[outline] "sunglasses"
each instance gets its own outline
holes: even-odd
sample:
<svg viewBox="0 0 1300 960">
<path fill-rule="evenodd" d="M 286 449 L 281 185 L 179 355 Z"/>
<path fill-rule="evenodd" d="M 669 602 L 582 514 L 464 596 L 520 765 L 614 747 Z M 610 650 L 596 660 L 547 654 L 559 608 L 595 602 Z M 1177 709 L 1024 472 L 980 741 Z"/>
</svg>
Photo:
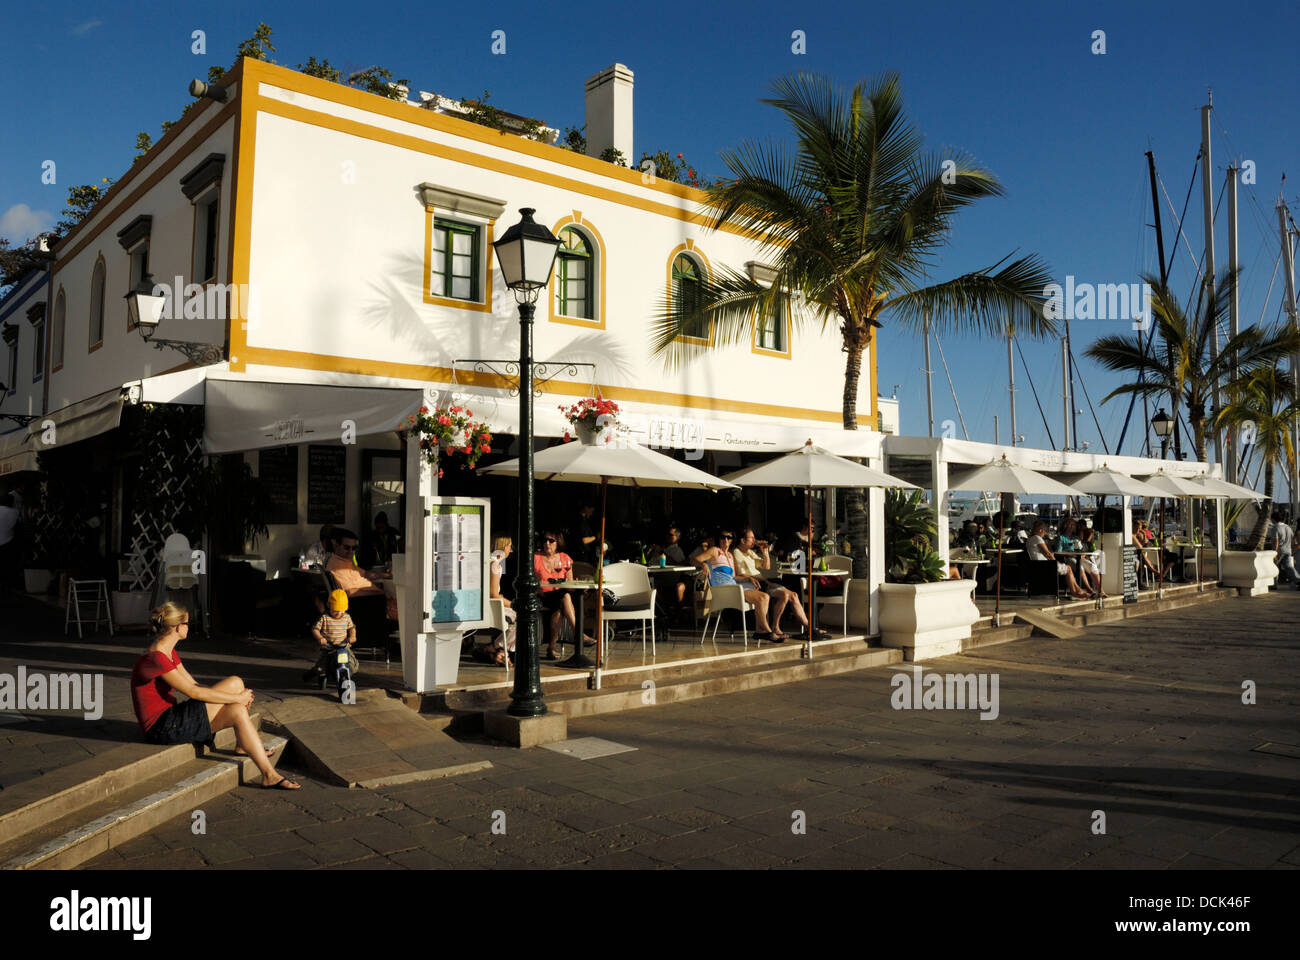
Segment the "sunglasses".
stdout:
<svg viewBox="0 0 1300 960">
<path fill-rule="evenodd" d="M 544 538 L 543 543 L 557 543 L 558 541 L 554 538 Z"/>
<path fill-rule="evenodd" d="M 719 539 L 728 540 L 732 540 L 735 538 L 730 534 L 724 534 L 719 534 Z"/>
</svg>

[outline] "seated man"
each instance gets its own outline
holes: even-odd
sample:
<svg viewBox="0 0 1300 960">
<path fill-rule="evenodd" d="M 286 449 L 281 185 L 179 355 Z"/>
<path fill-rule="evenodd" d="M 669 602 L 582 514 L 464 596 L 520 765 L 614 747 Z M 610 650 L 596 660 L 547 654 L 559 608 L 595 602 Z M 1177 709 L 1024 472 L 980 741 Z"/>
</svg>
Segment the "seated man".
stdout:
<svg viewBox="0 0 1300 960">
<path fill-rule="evenodd" d="M 1069 593 L 1077 599 L 1092 599 L 1092 594 L 1083 590 L 1078 584 L 1074 576 L 1073 570 L 1066 564 L 1057 560 L 1045 541 L 1046 524 L 1040 520 L 1033 528 L 1033 533 L 1027 544 L 1027 551 L 1031 560 L 1056 562 L 1058 575 L 1064 578 Z"/>
<path fill-rule="evenodd" d="M 318 540 L 307 546 L 303 552 L 308 567 L 325 567 L 333 553 L 333 525 L 327 523 L 320 528 Z"/>
<path fill-rule="evenodd" d="M 375 517 L 374 528 L 370 533 L 365 544 L 365 557 L 371 567 L 380 567 L 390 563 L 393 554 L 401 552 L 400 541 L 397 533 L 389 524 L 386 512 L 380 511 Z"/>
<path fill-rule="evenodd" d="M 351 607 L 362 627 L 361 632 L 378 637 L 381 630 L 383 639 L 388 636 L 389 630 L 383 619 L 396 621 L 398 617 L 395 598 L 387 598 L 384 590 L 372 581 L 376 580 L 391 579 L 391 574 L 379 572 L 365 573 L 352 560 L 359 542 L 356 534 L 346 528 L 334 527 L 333 532 L 333 552 L 326 566 L 336 585 L 347 594 Z"/>
<path fill-rule="evenodd" d="M 666 530 L 663 545 L 653 544 L 647 553 L 648 563 L 652 566 L 656 564 L 659 558 L 663 556 L 666 566 L 683 566 L 687 564 L 687 559 L 680 541 L 680 528 L 671 524 Z M 694 574 L 684 574 L 663 585 L 673 590 L 676 605 L 670 608 L 675 617 L 682 615 L 686 609 L 688 591 L 694 580 Z"/>
<path fill-rule="evenodd" d="M 806 633 L 809 625 L 807 617 L 798 596 L 789 588 L 763 578 L 762 573 L 772 571 L 773 565 L 768 542 L 758 542 L 751 526 L 742 530 L 741 538 L 733 553 L 735 563 L 734 578 L 738 584 L 764 592 L 769 598 L 769 622 L 775 630 L 779 632 L 781 615 L 788 604 L 802 626 L 801 635 Z M 830 639 L 830 634 L 816 629 L 813 636 L 819 640 Z M 774 633 L 772 638 L 776 641 L 778 635 Z"/>
</svg>

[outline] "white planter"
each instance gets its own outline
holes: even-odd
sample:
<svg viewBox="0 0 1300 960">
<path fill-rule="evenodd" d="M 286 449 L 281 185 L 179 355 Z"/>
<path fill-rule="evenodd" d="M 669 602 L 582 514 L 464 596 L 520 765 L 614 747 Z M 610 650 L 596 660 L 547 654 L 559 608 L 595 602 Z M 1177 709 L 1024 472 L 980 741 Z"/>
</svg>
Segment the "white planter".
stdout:
<svg viewBox="0 0 1300 960">
<path fill-rule="evenodd" d="M 1104 560 L 1102 579 L 1103 590 L 1108 594 L 1115 596 L 1122 595 L 1123 589 L 1123 559 L 1124 537 L 1121 533 L 1106 533 L 1101 535 L 1101 543 Z"/>
<path fill-rule="evenodd" d="M 111 595 L 111 605 L 113 618 L 115 626 L 122 626 L 143 625 L 149 622 L 149 612 L 150 593 L 143 591 L 113 591 Z"/>
<path fill-rule="evenodd" d="M 29 568 L 24 570 L 25 591 L 30 594 L 42 594 L 46 593 L 52 578 L 51 570 Z"/>
<path fill-rule="evenodd" d="M 902 648 L 907 662 L 959 653 L 964 639 L 971 637 L 971 626 L 981 617 L 973 599 L 975 581 L 963 579 L 923 584 L 881 584 L 880 589 L 880 625 L 882 644 L 887 647 Z"/>
<path fill-rule="evenodd" d="M 604 424 L 598 427 L 589 427 L 581 423 L 574 423 L 574 430 L 576 437 L 582 444 L 596 446 L 612 443 L 615 433 L 615 427 L 611 424 Z"/>
<path fill-rule="evenodd" d="M 1249 596 L 1266 594 L 1278 575 L 1274 551 L 1225 551 L 1220 558 L 1220 581 L 1226 586 L 1247 590 Z"/>
</svg>

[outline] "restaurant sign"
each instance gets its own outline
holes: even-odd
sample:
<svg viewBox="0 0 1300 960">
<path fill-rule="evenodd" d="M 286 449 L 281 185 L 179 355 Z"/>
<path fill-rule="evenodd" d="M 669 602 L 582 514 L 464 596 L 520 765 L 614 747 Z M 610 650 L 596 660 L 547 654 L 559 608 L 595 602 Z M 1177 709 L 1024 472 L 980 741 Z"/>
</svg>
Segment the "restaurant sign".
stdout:
<svg viewBox="0 0 1300 960">
<path fill-rule="evenodd" d="M 300 418 L 278 420 L 274 426 L 274 437 L 277 442 L 295 442 L 303 439 L 305 432 L 305 421 Z"/>
</svg>

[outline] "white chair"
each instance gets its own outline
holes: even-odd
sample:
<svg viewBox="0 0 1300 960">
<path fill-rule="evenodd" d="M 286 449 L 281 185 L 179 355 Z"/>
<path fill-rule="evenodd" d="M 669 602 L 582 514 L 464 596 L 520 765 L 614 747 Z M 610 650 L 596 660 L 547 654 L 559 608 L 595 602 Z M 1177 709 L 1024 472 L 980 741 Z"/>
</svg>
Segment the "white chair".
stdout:
<svg viewBox="0 0 1300 960">
<path fill-rule="evenodd" d="M 644 654 L 646 623 L 649 622 L 652 655 L 655 654 L 654 612 L 656 597 L 656 588 L 652 587 L 647 569 L 638 564 L 627 562 L 612 563 L 604 568 L 603 585 L 617 596 L 619 601 L 615 607 L 605 607 L 602 617 L 606 633 L 612 635 L 614 622 L 623 621 L 640 621 Z"/>
<path fill-rule="evenodd" d="M 114 637 L 114 628 L 106 581 L 102 579 L 69 579 L 65 617 L 65 635 L 72 622 L 76 624 L 79 639 L 84 639 L 83 624 L 89 624 L 96 628 L 100 622 L 107 622 L 110 637 Z M 94 617 L 88 618 L 83 616 L 83 604 L 93 603 L 95 608 Z"/>
<path fill-rule="evenodd" d="M 154 606 L 166 600 L 168 591 L 181 591 L 192 592 L 193 610 L 192 622 L 203 623 L 202 612 L 199 608 L 198 588 L 198 578 L 194 571 L 194 559 L 189 541 L 183 534 L 174 533 L 165 540 L 160 556 L 160 574 L 155 584 Z"/>
<path fill-rule="evenodd" d="M 842 634 L 847 635 L 847 622 L 849 587 L 852 577 L 846 576 L 841 579 L 839 592 L 817 596 L 816 603 L 818 608 L 827 607 L 840 609 L 842 620 Z M 851 572 L 853 567 L 852 557 L 840 555 L 825 555 L 827 571 L 836 571 Z"/>
<path fill-rule="evenodd" d="M 741 615 L 742 636 L 747 649 L 747 631 L 745 621 L 745 614 L 754 609 L 754 605 L 745 599 L 744 590 L 739 584 L 717 586 L 711 585 L 705 593 L 704 606 L 705 624 L 701 639 L 701 646 L 704 641 L 704 636 L 708 634 L 709 619 L 716 616 L 711 637 L 716 649 L 716 632 L 724 611 L 731 610 L 739 611 Z"/>
</svg>

